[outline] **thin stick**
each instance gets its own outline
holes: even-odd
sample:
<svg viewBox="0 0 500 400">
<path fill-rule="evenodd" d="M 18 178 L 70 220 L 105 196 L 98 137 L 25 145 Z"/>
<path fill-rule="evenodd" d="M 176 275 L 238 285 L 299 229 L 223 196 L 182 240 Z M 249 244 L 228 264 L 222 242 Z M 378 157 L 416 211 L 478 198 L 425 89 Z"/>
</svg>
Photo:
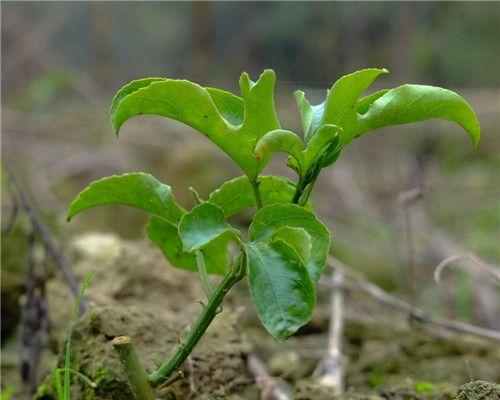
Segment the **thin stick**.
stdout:
<svg viewBox="0 0 500 400">
<path fill-rule="evenodd" d="M 413 307 L 405 301 L 399 299 L 385 291 L 378 286 L 368 281 L 350 268 L 338 260 L 330 256 L 328 260 L 328 265 L 335 269 L 343 271 L 346 276 L 350 276 L 355 282 L 355 287 L 383 303 L 399 311 L 410 314 L 414 320 L 419 322 L 438 326 L 455 332 L 468 334 L 496 341 L 500 341 L 500 331 L 485 328 L 473 325 L 463 323 L 453 320 L 437 316 L 433 316 L 418 308 Z"/>
<path fill-rule="evenodd" d="M 21 207 L 27 214 L 33 227 L 38 233 L 46 249 L 51 255 L 63 276 L 64 279 L 74 296 L 77 297 L 79 292 L 79 286 L 71 271 L 70 267 L 51 235 L 31 204 L 18 179 L 11 171 L 7 170 L 11 187 Z M 86 299 L 82 299 L 80 311 L 82 313 L 88 310 L 88 304 Z"/>
<path fill-rule="evenodd" d="M 422 198 L 423 194 L 423 190 L 421 186 L 419 186 L 400 193 L 398 197 L 398 201 L 402 208 L 404 216 L 405 228 L 405 234 L 407 253 L 407 285 L 409 296 L 409 302 L 412 307 L 417 307 L 417 290 L 416 286 L 417 280 L 417 274 L 415 261 L 412 219 L 411 217 L 410 208 L 413 203 Z M 412 321 L 412 314 L 410 311 L 409 316 L 410 323 Z"/>
<path fill-rule="evenodd" d="M 279 380 L 270 376 L 264 363 L 259 357 L 254 354 L 249 354 L 247 358 L 247 368 L 254 378 L 256 383 L 261 390 L 261 400 L 265 400 L 271 396 L 276 400 L 289 400 L 290 398 L 288 394 L 279 386 Z"/>
<path fill-rule="evenodd" d="M 156 400 L 156 395 L 148 380 L 148 374 L 140 361 L 135 351 L 131 338 L 127 336 L 119 336 L 112 339 L 112 344 L 115 350 L 118 354 L 123 367 L 127 375 L 132 388 L 133 393 L 135 394 L 138 400 Z"/>
<path fill-rule="evenodd" d="M 478 256 L 473 253 L 466 253 L 464 254 L 456 254 L 446 258 L 439 263 L 435 269 L 434 274 L 434 278 L 437 283 L 441 283 L 441 275 L 444 269 L 448 266 L 458 261 L 463 260 L 469 260 L 473 263 L 468 265 L 473 265 L 487 274 L 491 276 L 500 284 L 500 272 L 492 266 Z"/>
<path fill-rule="evenodd" d="M 342 343 L 344 319 L 343 313 L 344 309 L 344 299 L 342 286 L 344 281 L 343 272 L 338 269 L 332 271 L 331 307 L 330 323 L 328 341 L 328 349 L 327 354 L 320 363 L 314 374 L 318 379 L 319 383 L 324 386 L 331 387 L 335 395 L 339 395 L 343 393 L 344 387 L 343 377 L 344 377 L 342 358 Z"/>
</svg>

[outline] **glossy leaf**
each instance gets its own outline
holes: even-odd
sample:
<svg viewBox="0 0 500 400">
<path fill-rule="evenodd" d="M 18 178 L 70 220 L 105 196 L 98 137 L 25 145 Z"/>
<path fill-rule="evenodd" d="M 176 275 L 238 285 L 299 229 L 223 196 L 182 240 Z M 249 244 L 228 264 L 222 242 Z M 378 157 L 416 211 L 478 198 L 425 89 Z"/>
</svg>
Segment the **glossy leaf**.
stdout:
<svg viewBox="0 0 500 400">
<path fill-rule="evenodd" d="M 258 315 L 263 325 L 276 340 L 282 341 L 295 332 L 302 326 L 308 322 L 311 318 L 315 303 L 315 292 L 314 285 L 305 266 L 293 248 L 281 240 L 271 242 L 264 242 L 252 243 L 247 246 L 248 266 L 248 280 L 250 292 Z"/>
<path fill-rule="evenodd" d="M 256 203 L 252 188 L 246 175 L 226 182 L 221 187 L 210 194 L 208 202 L 216 205 L 222 209 L 227 218 L 244 210 L 254 207 Z M 259 179 L 259 189 L 264 206 L 277 203 L 287 204 L 290 203 L 295 191 L 295 184 L 291 181 L 285 178 L 276 176 L 261 176 Z"/>
<path fill-rule="evenodd" d="M 267 160 L 276 152 L 284 152 L 292 156 L 297 160 L 301 160 L 302 149 L 303 145 L 301 139 L 293 132 L 286 130 L 279 129 L 266 133 L 257 143 L 254 152 L 255 157 L 260 160 L 261 159 Z"/>
<path fill-rule="evenodd" d="M 292 247 L 296 251 L 305 266 L 310 261 L 312 245 L 311 237 L 305 229 L 301 228 L 285 226 L 276 230 L 272 238 L 274 240 L 278 239 L 283 241 Z"/>
<path fill-rule="evenodd" d="M 253 152 L 256 142 L 266 133 L 280 127 L 274 106 L 274 92 L 275 76 L 273 70 L 265 70 L 257 82 L 252 82 L 245 72 L 240 79 L 242 98 L 218 89 L 204 88 L 190 81 L 155 78 L 148 80 L 133 81 L 122 89 L 114 99 L 110 111 L 110 116 L 114 129 L 118 133 L 122 125 L 129 119 L 137 115 L 148 114 L 164 116 L 185 123 L 206 136 L 231 157 L 249 177 L 255 177 L 262 169 L 265 164 L 255 159 Z"/>
<path fill-rule="evenodd" d="M 336 126 L 327 124 L 318 129 L 317 133 L 312 137 L 303 153 L 303 157 L 301 165 L 302 175 L 305 176 L 309 170 L 313 167 L 315 163 L 319 163 L 322 168 L 331 165 L 340 151 L 340 134 L 342 130 Z"/>
<path fill-rule="evenodd" d="M 260 209 L 256 214 L 249 229 L 249 237 L 251 241 L 263 241 L 270 240 L 276 233 L 281 228 L 285 227 L 300 228 L 304 229 L 309 235 L 311 239 L 311 256 L 306 266 L 314 282 L 317 282 L 323 270 L 330 245 L 330 235 L 328 230 L 317 218 L 314 213 L 304 208 L 294 204 L 275 204 Z"/>
<path fill-rule="evenodd" d="M 389 72 L 384 69 L 371 68 L 358 71 L 340 78 L 327 93 L 326 100 L 321 104 L 314 106 L 307 105 L 307 101 L 304 96 L 300 92 L 296 94 L 303 124 L 308 130 L 303 132 L 308 143 L 320 127 L 326 124 L 330 124 L 342 128 L 341 142 L 346 143 L 355 130 L 357 119 L 357 114 L 356 105 L 359 98 L 374 81 L 379 75 Z"/>
<path fill-rule="evenodd" d="M 173 267 L 194 271 L 198 270 L 195 254 L 189 253 L 184 251 L 182 242 L 179 235 L 177 227 L 156 216 L 151 216 L 147 226 L 147 232 L 148 236 L 161 250 L 165 257 Z M 228 234 L 224 234 L 214 240 L 202 249 L 203 254 L 207 271 L 210 274 L 224 274 L 229 267 L 228 244 L 232 237 Z"/>
<path fill-rule="evenodd" d="M 222 117 L 232 125 L 237 126 L 241 125 L 243 123 L 244 113 L 244 103 L 242 98 L 237 96 L 232 93 L 215 88 L 206 87 L 206 89 L 212 98 L 213 101 Z"/>
<path fill-rule="evenodd" d="M 303 91 L 298 90 L 294 92 L 294 96 L 296 100 L 301 120 L 303 130 L 304 138 L 307 140 L 311 130 L 311 126 L 315 117 L 314 116 L 314 109 L 306 98 Z M 319 117 L 315 118 L 319 120 Z"/>
<path fill-rule="evenodd" d="M 184 251 L 192 253 L 203 248 L 214 240 L 226 233 L 236 235 L 236 230 L 227 223 L 223 210 L 217 206 L 209 203 L 202 203 L 183 216 L 180 222 L 178 229 L 179 235 L 184 246 Z"/>
<path fill-rule="evenodd" d="M 364 113 L 360 115 L 356 135 L 358 136 L 366 132 L 387 126 L 403 124 L 427 120 L 433 118 L 437 118 L 452 121 L 460 125 L 468 132 L 474 146 L 478 143 L 480 136 L 480 127 L 475 113 L 469 104 L 457 94 L 449 90 L 437 87 L 420 85 L 405 85 L 382 92 L 381 96 L 374 94 L 368 100 L 364 100 L 362 105 Z M 368 101 L 372 101 L 369 106 Z"/>
<path fill-rule="evenodd" d="M 131 173 L 118 176 L 112 176 L 93 182 L 75 198 L 70 207 L 66 218 L 69 220 L 79 213 L 90 208 L 97 206 L 111 204 L 119 204 L 131 206 L 157 215 L 172 223 L 177 223 L 185 211 L 175 202 L 170 187 L 160 182 L 151 175 L 143 173 Z"/>
<path fill-rule="evenodd" d="M 358 100 L 357 105 L 356 104 L 358 114 L 362 115 L 362 114 L 366 113 L 375 100 L 382 96 L 390 90 L 391 89 L 385 89 L 380 91 L 379 91 L 372 94 L 364 97 Z"/>
</svg>

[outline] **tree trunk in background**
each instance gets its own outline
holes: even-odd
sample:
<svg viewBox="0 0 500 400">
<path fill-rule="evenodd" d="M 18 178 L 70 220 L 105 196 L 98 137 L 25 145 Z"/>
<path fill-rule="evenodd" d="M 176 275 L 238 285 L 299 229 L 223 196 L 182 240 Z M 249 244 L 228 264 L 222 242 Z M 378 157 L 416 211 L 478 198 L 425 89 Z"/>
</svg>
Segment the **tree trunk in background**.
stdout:
<svg viewBox="0 0 500 400">
<path fill-rule="evenodd" d="M 213 78 L 212 65 L 214 47 L 213 44 L 212 19 L 213 3 L 204 1 L 202 2 L 193 2 L 191 16 L 192 23 L 191 25 L 193 30 L 192 35 L 192 41 L 193 47 L 192 56 L 192 60 L 190 68 L 193 80 L 209 80 Z"/>
<path fill-rule="evenodd" d="M 396 10 L 395 9 L 394 21 L 391 44 L 391 76 L 396 82 L 400 83 L 414 80 L 413 55 L 413 43 L 416 12 L 416 5 L 412 2 L 397 2 L 393 3 Z"/>
</svg>

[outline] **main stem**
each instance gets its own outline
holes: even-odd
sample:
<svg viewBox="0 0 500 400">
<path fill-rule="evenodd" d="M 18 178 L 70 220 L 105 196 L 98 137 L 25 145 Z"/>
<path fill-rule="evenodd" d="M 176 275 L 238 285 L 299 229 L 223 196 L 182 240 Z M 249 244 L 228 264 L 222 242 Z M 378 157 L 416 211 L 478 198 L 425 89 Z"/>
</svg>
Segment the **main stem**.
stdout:
<svg viewBox="0 0 500 400">
<path fill-rule="evenodd" d="M 296 188 L 292 199 L 292 203 L 297 204 L 298 204 L 306 185 L 304 185 L 304 181 L 302 179 L 297 183 Z"/>
<path fill-rule="evenodd" d="M 219 307 L 230 288 L 243 278 L 245 271 L 243 260 L 233 266 L 220 284 L 196 321 L 188 335 L 184 340 L 170 359 L 166 363 L 162 365 L 155 371 L 149 375 L 149 383 L 154 387 L 156 387 L 169 377 L 172 373 L 180 367 L 192 351 L 216 315 Z"/>
<path fill-rule="evenodd" d="M 156 395 L 148 380 L 148 375 L 137 355 L 134 348 L 131 338 L 127 336 L 121 336 L 119 337 L 115 337 L 112 341 L 112 345 L 117 352 L 124 369 L 128 377 L 134 393 L 140 400 L 156 400 Z"/>
<path fill-rule="evenodd" d="M 258 209 L 262 208 L 263 205 L 259 188 L 258 176 L 254 178 L 249 178 L 249 180 L 253 190 L 256 203 Z"/>
</svg>

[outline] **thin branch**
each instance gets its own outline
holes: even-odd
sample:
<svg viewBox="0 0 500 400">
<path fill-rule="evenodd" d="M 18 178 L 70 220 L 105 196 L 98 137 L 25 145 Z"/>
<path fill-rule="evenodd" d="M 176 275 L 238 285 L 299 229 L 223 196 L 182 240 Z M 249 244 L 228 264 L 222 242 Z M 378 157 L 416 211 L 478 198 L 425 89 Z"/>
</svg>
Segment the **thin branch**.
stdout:
<svg viewBox="0 0 500 400">
<path fill-rule="evenodd" d="M 406 191 L 401 192 L 398 197 L 398 201 L 402 208 L 404 216 L 405 233 L 407 253 L 407 285 L 411 307 L 416 307 L 417 303 L 417 274 L 415 262 L 415 255 L 411 209 L 410 209 L 412 204 L 423 198 L 424 191 L 422 185 L 417 186 Z M 412 312 L 409 316 L 411 323 L 412 319 Z"/>
<path fill-rule="evenodd" d="M 290 398 L 288 394 L 280 387 L 280 380 L 270 376 L 264 363 L 259 357 L 254 354 L 249 354 L 247 358 L 247 368 L 254 378 L 257 385 L 261 391 L 261 400 L 266 400 L 270 398 L 277 400 L 289 400 Z"/>
<path fill-rule="evenodd" d="M 21 337 L 20 356 L 21 374 L 22 380 L 28 384 L 32 393 L 36 391 L 37 386 L 36 377 L 36 373 L 39 363 L 42 351 L 47 341 L 47 333 L 49 324 L 47 303 L 45 297 L 45 281 L 41 279 L 39 291 L 37 288 L 37 282 L 35 272 L 35 260 L 34 253 L 35 235 L 33 230 L 28 237 L 28 272 L 26 286 L 26 301 L 23 307 L 21 317 L 21 324 L 22 330 Z"/>
<path fill-rule="evenodd" d="M 13 194 L 12 199 L 12 208 L 10 213 L 9 214 L 6 224 L 1 229 L 1 235 L 4 236 L 8 234 L 12 229 L 16 220 L 16 218 L 18 214 L 19 209 L 19 205 L 17 200 Z"/>
<path fill-rule="evenodd" d="M 15 175 L 11 171 L 7 170 L 11 187 L 18 201 L 20 206 L 27 214 L 33 227 L 38 233 L 47 251 L 51 256 L 55 262 L 63 276 L 64 279 L 74 296 L 77 297 L 79 292 L 79 286 L 71 271 L 70 267 L 54 240 L 52 236 L 36 212 L 23 188 L 21 184 Z M 84 312 L 88 310 L 88 304 L 85 298 L 83 299 L 81 305 L 81 312 Z"/>
<path fill-rule="evenodd" d="M 366 280 L 366 279 L 338 260 L 330 256 L 328 260 L 328 265 L 335 269 L 343 271 L 345 275 L 353 279 L 355 283 L 355 287 L 381 302 L 399 311 L 410 314 L 414 320 L 419 322 L 438 326 L 454 332 L 463 333 L 497 341 L 500 341 L 500 331 L 485 328 L 473 325 L 463 323 L 453 320 L 429 314 L 421 309 L 412 306 L 406 302 L 395 297 L 376 285 Z"/>
<path fill-rule="evenodd" d="M 456 262 L 463 260 L 468 260 L 472 262 L 472 264 L 468 263 L 467 265 L 476 267 L 492 277 L 500 284 L 500 271 L 494 267 L 490 265 L 485 261 L 478 256 L 473 253 L 466 253 L 464 254 L 456 254 L 446 258 L 439 263 L 435 269 L 434 274 L 434 278 L 437 283 L 441 283 L 441 275 L 445 268 L 451 265 Z"/>
<path fill-rule="evenodd" d="M 318 378 L 319 383 L 324 386 L 331 387 L 335 395 L 339 395 L 343 393 L 344 385 L 344 375 L 342 359 L 342 343 L 344 319 L 344 308 L 343 281 L 344 283 L 343 271 L 336 269 L 332 271 L 331 283 L 332 281 L 331 294 L 331 308 L 330 323 L 328 341 L 328 348 L 327 355 L 322 359 L 313 375 Z"/>
</svg>

